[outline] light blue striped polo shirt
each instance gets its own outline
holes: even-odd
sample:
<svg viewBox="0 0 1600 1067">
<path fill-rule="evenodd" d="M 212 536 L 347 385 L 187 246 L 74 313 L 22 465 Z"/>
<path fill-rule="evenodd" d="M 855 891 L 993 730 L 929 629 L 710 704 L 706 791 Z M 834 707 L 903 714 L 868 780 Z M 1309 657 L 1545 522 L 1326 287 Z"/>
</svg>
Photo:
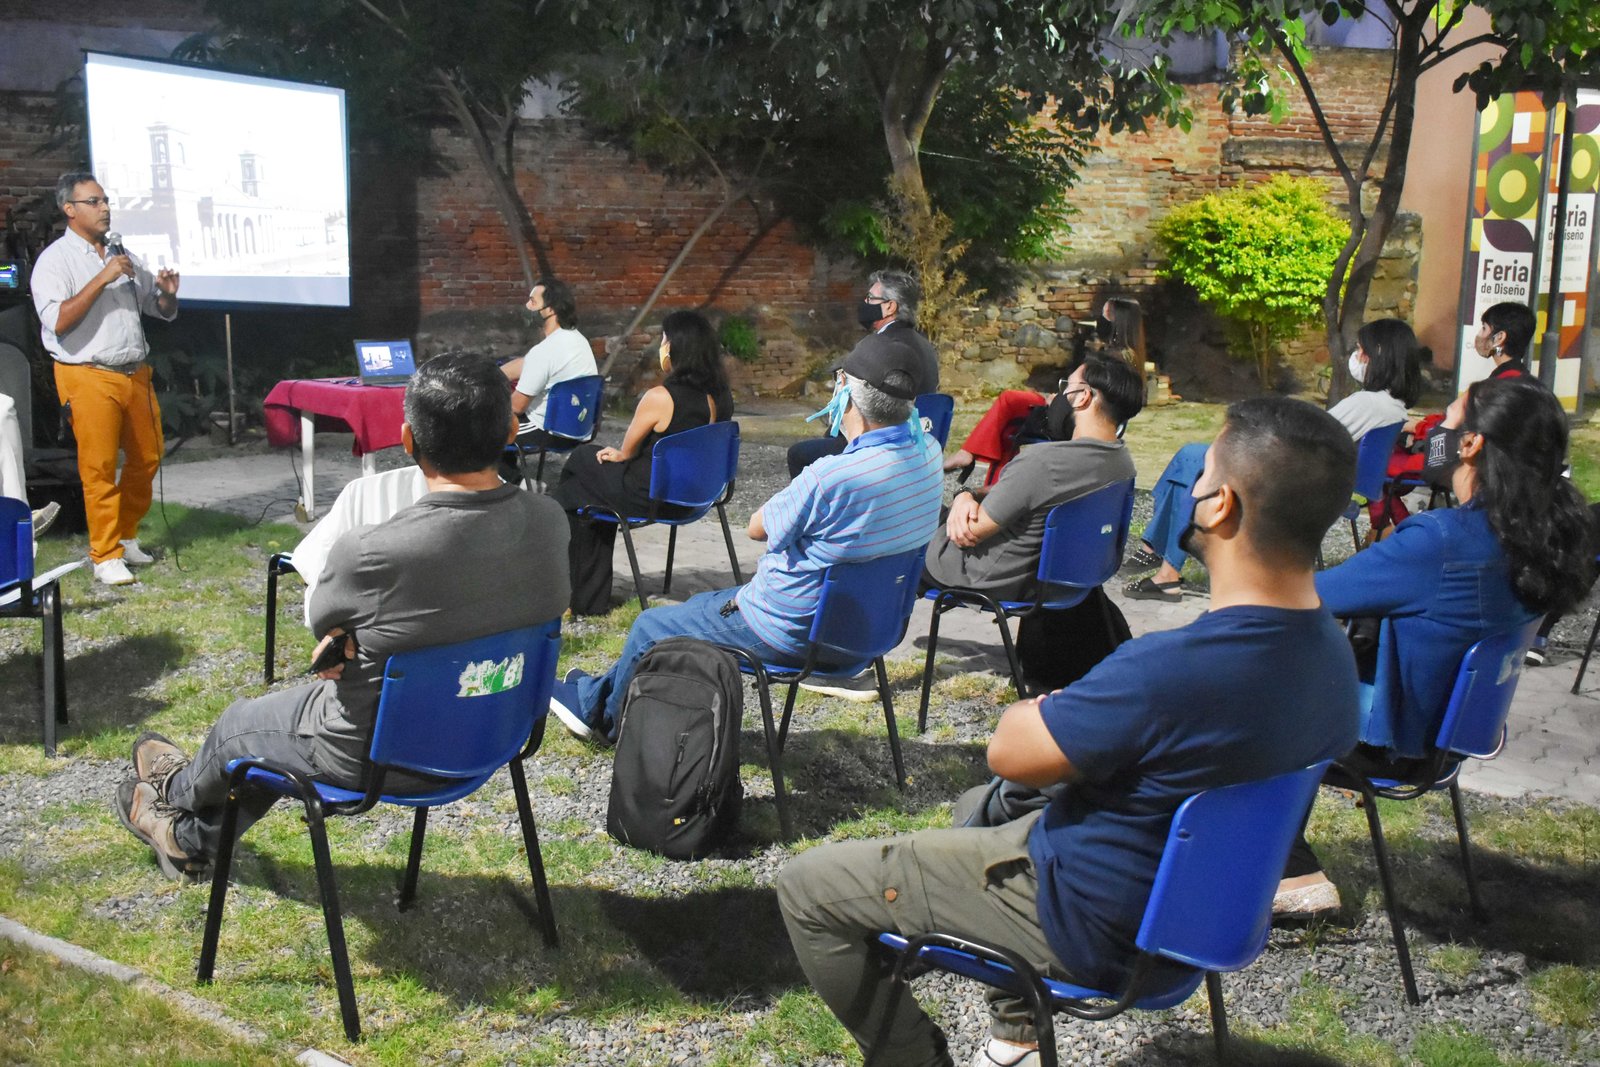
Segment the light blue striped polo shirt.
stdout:
<svg viewBox="0 0 1600 1067">
<path fill-rule="evenodd" d="M 769 541 L 752 580 L 739 592 L 738 601 L 745 622 L 764 643 L 797 656 L 804 653 L 821 588 L 823 572 L 832 563 L 873 559 L 926 546 L 938 524 L 943 492 L 942 458 L 936 441 L 928 435 L 913 436 L 907 423 L 861 433 L 841 454 L 817 459 L 760 509 Z"/>
</svg>

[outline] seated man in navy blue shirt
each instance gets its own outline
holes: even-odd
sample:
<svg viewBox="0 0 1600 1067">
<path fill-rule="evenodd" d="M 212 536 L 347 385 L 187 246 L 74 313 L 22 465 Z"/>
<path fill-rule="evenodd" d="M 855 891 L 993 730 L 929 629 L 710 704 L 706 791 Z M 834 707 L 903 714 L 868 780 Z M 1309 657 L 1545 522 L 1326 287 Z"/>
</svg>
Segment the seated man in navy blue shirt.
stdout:
<svg viewBox="0 0 1600 1067">
<path fill-rule="evenodd" d="M 1335 419 L 1303 402 L 1274 397 L 1235 403 L 1204 464 L 1184 545 L 1211 573 L 1211 611 L 1184 627 L 1127 642 L 1070 688 L 1009 706 L 988 746 L 990 768 L 1007 779 L 1037 788 L 1067 783 L 1046 809 L 1001 827 L 926 830 L 909 836 L 821 845 L 790 861 L 778 880 L 780 907 L 802 966 L 816 990 L 864 1048 L 876 1040 L 880 1065 L 952 1065 L 943 1034 L 908 995 L 886 1020 L 889 981 L 872 941 L 878 931 L 894 930 L 908 936 L 935 930 L 1008 945 L 1049 975 L 1109 991 L 1125 985 L 1137 955 L 1135 940 L 1173 814 L 1184 799 L 1206 789 L 1273 776 L 1349 752 L 1357 731 L 1357 677 L 1349 642 L 1319 600 L 1313 582 L 1314 557 L 1323 535 L 1349 500 L 1355 467 L 1354 444 Z M 1029 1013 L 1021 1000 L 995 991 L 989 995 L 994 1035 L 973 1064 L 1027 1065 L 1039 1061 Z"/>
</svg>

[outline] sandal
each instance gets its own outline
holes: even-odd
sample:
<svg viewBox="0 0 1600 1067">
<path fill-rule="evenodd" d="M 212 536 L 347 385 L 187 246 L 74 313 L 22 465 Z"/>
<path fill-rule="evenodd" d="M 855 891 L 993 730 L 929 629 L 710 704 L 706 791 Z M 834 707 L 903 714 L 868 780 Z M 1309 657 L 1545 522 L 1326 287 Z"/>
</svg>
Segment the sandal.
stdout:
<svg viewBox="0 0 1600 1067">
<path fill-rule="evenodd" d="M 1131 599 L 1163 601 L 1169 603 L 1178 603 L 1182 601 L 1181 579 L 1163 583 L 1154 582 L 1153 578 L 1148 576 L 1126 585 L 1123 593 Z"/>
<path fill-rule="evenodd" d="M 1152 550 L 1141 545 L 1135 552 L 1128 556 L 1119 569 L 1124 572 L 1133 572 L 1151 570 L 1160 566 L 1162 562 L 1162 557 Z"/>
</svg>

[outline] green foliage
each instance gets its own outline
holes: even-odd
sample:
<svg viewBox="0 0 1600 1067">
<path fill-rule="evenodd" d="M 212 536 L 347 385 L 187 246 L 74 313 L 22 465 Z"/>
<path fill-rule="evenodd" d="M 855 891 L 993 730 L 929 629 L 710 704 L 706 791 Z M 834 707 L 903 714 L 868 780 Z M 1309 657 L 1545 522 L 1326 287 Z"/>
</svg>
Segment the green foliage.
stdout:
<svg viewBox="0 0 1600 1067">
<path fill-rule="evenodd" d="M 749 319 L 742 316 L 729 316 L 722 321 L 718 333 L 719 343 L 728 354 L 745 363 L 755 362 L 759 355 L 759 339 L 755 326 Z"/>
<path fill-rule="evenodd" d="M 1202 301 L 1229 325 L 1245 355 L 1254 360 L 1263 386 L 1269 386 L 1275 346 L 1292 337 L 1319 314 L 1328 277 L 1346 237 L 1346 226 L 1325 203 L 1321 186 L 1311 180 L 1279 176 L 1266 183 L 1213 194 L 1173 209 L 1157 228 L 1157 239 L 1166 258 L 1162 273 L 1192 286 Z"/>
</svg>

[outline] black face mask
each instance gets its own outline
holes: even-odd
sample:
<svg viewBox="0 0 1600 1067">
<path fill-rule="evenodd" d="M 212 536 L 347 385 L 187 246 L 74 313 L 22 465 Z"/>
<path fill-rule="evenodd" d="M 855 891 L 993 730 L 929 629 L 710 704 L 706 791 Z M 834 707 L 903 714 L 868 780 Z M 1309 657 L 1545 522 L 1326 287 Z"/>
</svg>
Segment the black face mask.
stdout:
<svg viewBox="0 0 1600 1067">
<path fill-rule="evenodd" d="M 883 316 L 883 305 L 864 300 L 858 304 L 856 311 L 856 319 L 863 329 L 872 329 Z"/>
<path fill-rule="evenodd" d="M 1431 430 L 1425 440 L 1426 444 L 1422 474 L 1425 481 L 1437 487 L 1447 489 L 1452 487 L 1454 470 L 1460 463 L 1460 430 L 1440 425 Z"/>
<path fill-rule="evenodd" d="M 1075 410 L 1071 401 L 1066 394 L 1062 393 L 1052 398 L 1048 405 L 1045 418 L 1045 430 L 1049 440 L 1059 442 L 1071 440 L 1075 430 Z"/>
<path fill-rule="evenodd" d="M 1192 507 L 1190 519 L 1181 532 L 1178 539 L 1178 546 L 1181 551 L 1198 559 L 1204 564 L 1204 557 L 1194 542 L 1194 535 L 1202 529 L 1194 520 Z M 1218 489 L 1199 497 L 1192 498 L 1196 507 L 1200 502 L 1219 495 L 1221 491 L 1220 486 Z"/>
</svg>

